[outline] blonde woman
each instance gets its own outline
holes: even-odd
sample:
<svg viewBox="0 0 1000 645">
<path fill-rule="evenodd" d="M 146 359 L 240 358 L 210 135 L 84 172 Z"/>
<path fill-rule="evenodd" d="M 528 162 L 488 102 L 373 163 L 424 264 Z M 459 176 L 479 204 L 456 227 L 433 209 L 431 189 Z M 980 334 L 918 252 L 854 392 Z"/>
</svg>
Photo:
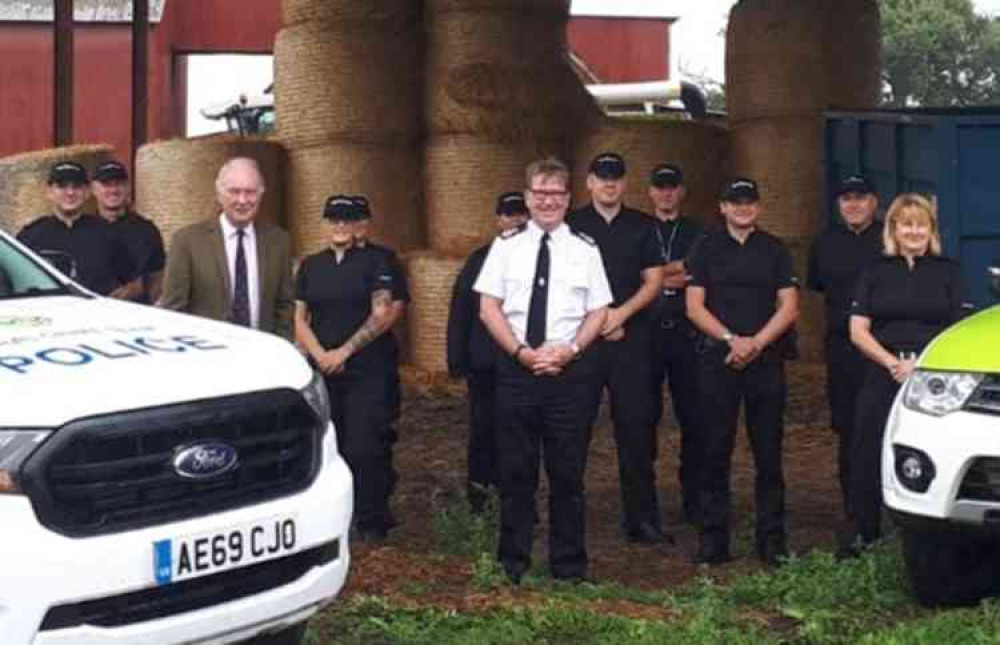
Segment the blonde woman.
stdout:
<svg viewBox="0 0 1000 645">
<path fill-rule="evenodd" d="M 855 555 L 858 549 L 880 538 L 881 491 L 880 470 L 883 433 L 892 402 L 899 388 L 913 370 L 916 358 L 934 336 L 961 317 L 964 307 L 964 288 L 958 263 L 942 256 L 935 205 L 919 194 L 906 193 L 897 197 L 888 209 L 883 234 L 884 256 L 864 272 L 858 282 L 849 324 L 851 340 L 867 359 L 862 387 L 858 396 L 855 439 L 851 448 L 853 468 L 851 475 L 851 533 L 841 549 L 841 556 Z"/>
</svg>

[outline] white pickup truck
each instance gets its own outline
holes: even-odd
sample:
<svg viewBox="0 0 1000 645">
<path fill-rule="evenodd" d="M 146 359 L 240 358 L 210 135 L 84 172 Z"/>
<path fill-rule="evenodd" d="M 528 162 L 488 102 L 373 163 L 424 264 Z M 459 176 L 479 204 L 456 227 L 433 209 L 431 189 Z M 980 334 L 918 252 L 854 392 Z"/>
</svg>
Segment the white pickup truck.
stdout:
<svg viewBox="0 0 1000 645">
<path fill-rule="evenodd" d="M 338 452 L 324 384 L 290 343 L 278 337 L 222 323 L 94 296 L 0 231 L 0 642 L 4 645 L 58 645 L 214 643 L 299 643 L 307 619 L 338 595 L 348 572 L 353 479 Z"/>
</svg>

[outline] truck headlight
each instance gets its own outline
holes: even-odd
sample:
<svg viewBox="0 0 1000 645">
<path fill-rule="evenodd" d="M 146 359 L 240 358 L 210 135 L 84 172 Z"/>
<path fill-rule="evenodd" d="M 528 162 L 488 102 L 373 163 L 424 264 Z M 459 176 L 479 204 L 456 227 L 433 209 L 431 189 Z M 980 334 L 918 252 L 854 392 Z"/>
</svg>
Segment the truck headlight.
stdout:
<svg viewBox="0 0 1000 645">
<path fill-rule="evenodd" d="M 325 428 L 327 423 L 331 418 L 331 411 L 329 397 L 323 376 L 320 372 L 315 371 L 312 379 L 308 385 L 300 392 L 323 424 Z"/>
<path fill-rule="evenodd" d="M 0 494 L 22 494 L 19 479 L 20 468 L 24 462 L 41 443 L 51 434 L 51 430 L 7 429 L 0 429 Z"/>
<path fill-rule="evenodd" d="M 983 379 L 983 374 L 974 373 L 915 370 L 908 380 L 903 397 L 904 405 L 910 409 L 936 416 L 942 416 L 961 409 Z"/>
</svg>

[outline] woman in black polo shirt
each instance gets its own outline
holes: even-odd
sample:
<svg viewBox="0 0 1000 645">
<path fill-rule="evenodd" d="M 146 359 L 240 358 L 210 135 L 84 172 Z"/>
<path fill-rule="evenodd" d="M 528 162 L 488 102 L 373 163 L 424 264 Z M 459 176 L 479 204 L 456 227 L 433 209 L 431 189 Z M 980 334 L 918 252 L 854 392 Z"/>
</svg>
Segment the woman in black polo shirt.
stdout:
<svg viewBox="0 0 1000 645">
<path fill-rule="evenodd" d="M 899 389 L 913 370 L 918 355 L 936 335 L 963 315 L 964 288 L 958 263 L 941 256 L 941 244 L 934 204 L 918 194 L 906 193 L 896 198 L 888 210 L 883 234 L 884 256 L 866 270 L 859 279 L 850 317 L 850 338 L 868 360 L 858 400 L 855 438 L 851 451 L 855 468 L 851 476 L 852 513 L 850 534 L 839 552 L 844 556 L 855 555 L 860 548 L 880 538 L 881 493 L 880 470 L 884 430 L 892 403 Z"/>
<path fill-rule="evenodd" d="M 295 318 L 295 339 L 307 352 L 313 364 L 324 374 L 340 449 L 355 477 L 355 526 L 362 541 L 376 544 L 384 540 L 392 522 L 388 501 L 396 478 L 392 462 L 392 409 L 390 397 L 393 381 L 392 343 L 385 333 L 391 324 L 392 291 L 395 274 L 381 253 L 354 245 L 354 224 L 360 213 L 351 197 L 336 195 L 327 200 L 324 212 L 329 228 L 329 248 L 304 259 L 297 274 Z"/>
</svg>

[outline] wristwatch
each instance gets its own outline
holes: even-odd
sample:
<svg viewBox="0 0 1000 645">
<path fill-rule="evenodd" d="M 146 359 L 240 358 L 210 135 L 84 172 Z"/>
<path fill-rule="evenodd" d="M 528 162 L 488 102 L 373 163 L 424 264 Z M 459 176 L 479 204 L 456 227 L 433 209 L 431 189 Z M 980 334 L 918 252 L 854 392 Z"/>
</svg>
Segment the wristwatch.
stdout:
<svg viewBox="0 0 1000 645">
<path fill-rule="evenodd" d="M 727 343 L 731 343 L 735 338 L 735 335 L 731 332 L 727 330 L 722 336 L 722 340 Z"/>
</svg>

